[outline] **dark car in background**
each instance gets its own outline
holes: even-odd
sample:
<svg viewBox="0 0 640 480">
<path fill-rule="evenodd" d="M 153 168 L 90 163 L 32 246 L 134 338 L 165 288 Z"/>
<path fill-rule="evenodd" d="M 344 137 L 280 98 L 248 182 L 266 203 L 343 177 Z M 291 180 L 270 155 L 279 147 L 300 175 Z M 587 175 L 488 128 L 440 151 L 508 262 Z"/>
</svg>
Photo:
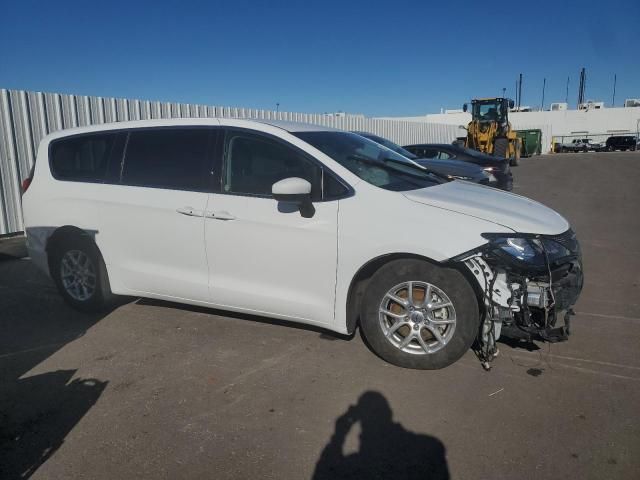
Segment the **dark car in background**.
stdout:
<svg viewBox="0 0 640 480">
<path fill-rule="evenodd" d="M 433 158 L 429 159 L 425 159 L 419 158 L 396 144 L 382 137 L 366 132 L 354 131 L 354 133 L 377 143 L 413 161 L 426 168 L 430 171 L 449 180 L 463 180 L 495 187 L 498 188 L 498 184 L 497 180 L 492 174 L 477 166 L 456 160 L 437 159 Z"/>
<path fill-rule="evenodd" d="M 610 151 L 620 150 L 623 151 L 629 150 L 634 151 L 638 149 L 638 139 L 636 136 L 626 135 L 624 136 L 612 136 L 607 139 L 605 146 L 605 150 Z"/>
<path fill-rule="evenodd" d="M 454 144 L 415 144 L 401 147 L 414 155 L 421 158 L 448 160 L 457 160 L 474 164 L 478 166 L 495 177 L 497 182 L 497 187 L 507 191 L 511 191 L 513 187 L 513 178 L 510 166 L 509 160 L 501 157 L 497 157 L 486 154 Z"/>
</svg>

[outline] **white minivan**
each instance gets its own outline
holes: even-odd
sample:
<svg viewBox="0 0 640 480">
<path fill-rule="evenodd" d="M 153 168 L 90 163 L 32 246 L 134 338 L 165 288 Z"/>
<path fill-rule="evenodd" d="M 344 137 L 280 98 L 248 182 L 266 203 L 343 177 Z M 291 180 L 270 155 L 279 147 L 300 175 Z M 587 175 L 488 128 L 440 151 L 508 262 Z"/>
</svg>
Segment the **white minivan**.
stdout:
<svg viewBox="0 0 640 480">
<path fill-rule="evenodd" d="M 170 119 L 106 124 L 56 132 L 41 140 L 33 173 L 24 183 L 23 207 L 28 249 L 32 260 L 51 276 L 68 304 L 85 311 L 105 308 L 116 295 L 146 297 L 291 320 L 351 335 L 359 324 L 371 348 L 383 359 L 403 367 L 427 369 L 443 368 L 459 359 L 472 345 L 486 366 L 496 353 L 496 341 L 502 333 L 532 340 L 557 341 L 567 339 L 569 314 L 583 286 L 579 245 L 567 221 L 555 211 L 524 197 L 461 181 L 447 182 L 381 145 L 349 132 L 305 124 L 227 119 Z M 562 311 L 566 324 L 555 326 Z"/>
</svg>

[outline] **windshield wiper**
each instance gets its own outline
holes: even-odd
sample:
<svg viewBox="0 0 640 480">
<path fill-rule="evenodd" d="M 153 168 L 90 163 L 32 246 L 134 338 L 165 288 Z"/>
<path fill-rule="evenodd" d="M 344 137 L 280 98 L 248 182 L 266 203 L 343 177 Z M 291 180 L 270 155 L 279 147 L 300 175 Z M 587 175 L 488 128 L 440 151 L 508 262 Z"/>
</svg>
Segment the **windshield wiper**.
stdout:
<svg viewBox="0 0 640 480">
<path fill-rule="evenodd" d="M 410 175 L 413 173 L 409 172 L 403 171 L 402 170 L 388 166 L 387 164 L 390 163 L 398 164 L 402 166 L 416 170 L 416 174 L 423 173 L 424 167 L 420 166 L 415 166 L 406 162 L 395 160 L 390 158 L 386 158 L 381 160 L 365 157 L 358 155 L 350 155 L 346 157 L 349 159 L 376 166 L 395 173 Z"/>
<path fill-rule="evenodd" d="M 419 171 L 424 170 L 429 174 L 448 181 L 451 180 L 447 176 L 440 173 L 434 171 L 428 167 L 418 164 L 417 166 L 410 164 L 406 163 L 402 161 L 390 158 L 385 158 L 383 161 L 386 163 L 394 163 L 418 170 Z"/>
<path fill-rule="evenodd" d="M 391 159 L 377 160 L 357 155 L 349 155 L 345 158 L 354 160 L 363 163 L 369 164 L 385 170 L 396 175 L 404 176 L 406 181 L 412 183 L 420 188 L 425 186 L 415 182 L 423 182 L 427 180 L 427 178 L 421 178 L 418 174 L 427 175 L 432 175 L 428 172 L 425 172 L 421 166 L 414 166 L 401 161 Z M 386 163 L 396 163 L 416 170 L 415 173 L 404 171 L 402 169 L 394 168 Z M 428 181 L 441 181 L 437 178 L 429 178 Z"/>
</svg>

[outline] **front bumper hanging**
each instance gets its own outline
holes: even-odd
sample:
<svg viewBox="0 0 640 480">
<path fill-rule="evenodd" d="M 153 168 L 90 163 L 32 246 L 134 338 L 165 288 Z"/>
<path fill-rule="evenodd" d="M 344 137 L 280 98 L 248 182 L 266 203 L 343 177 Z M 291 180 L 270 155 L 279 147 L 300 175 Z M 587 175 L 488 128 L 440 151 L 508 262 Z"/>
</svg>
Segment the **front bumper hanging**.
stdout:
<svg viewBox="0 0 640 480">
<path fill-rule="evenodd" d="M 498 353 L 496 342 L 501 335 L 515 340 L 553 342 L 567 341 L 571 331 L 571 317 L 574 313 L 572 308 L 578 299 L 583 285 L 582 259 L 578 256 L 550 270 L 550 275 L 531 275 L 502 264 L 494 258 L 484 252 L 478 252 L 460 260 L 468 271 L 474 276 L 478 283 L 485 309 L 485 314 L 477 340 L 475 349 L 484 367 L 489 370 L 491 361 Z M 562 325 L 557 323 L 562 316 Z"/>
</svg>

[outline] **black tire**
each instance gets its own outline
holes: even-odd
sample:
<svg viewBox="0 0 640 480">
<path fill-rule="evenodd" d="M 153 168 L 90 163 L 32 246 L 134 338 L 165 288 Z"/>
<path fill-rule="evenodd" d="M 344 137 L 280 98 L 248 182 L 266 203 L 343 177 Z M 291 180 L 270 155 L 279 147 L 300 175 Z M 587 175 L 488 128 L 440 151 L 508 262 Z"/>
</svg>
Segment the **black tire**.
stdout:
<svg viewBox="0 0 640 480">
<path fill-rule="evenodd" d="M 493 155 L 499 157 L 506 158 L 509 144 L 509 140 L 506 138 L 497 138 L 494 143 Z"/>
<path fill-rule="evenodd" d="M 88 312 L 99 312 L 107 309 L 114 304 L 116 298 L 111 291 L 107 271 L 101 254 L 97 246 L 91 239 L 79 236 L 75 236 L 62 241 L 50 251 L 50 274 L 63 298 L 69 305 L 78 310 Z M 64 285 L 62 275 L 62 262 L 68 252 L 76 251 L 84 253 L 91 263 L 95 276 L 95 286 L 91 295 L 84 301 L 73 297 Z"/>
<path fill-rule="evenodd" d="M 479 310 L 477 298 L 472 287 L 463 275 L 457 270 L 433 265 L 425 261 L 409 259 L 391 261 L 379 269 L 370 280 L 362 300 L 360 311 L 360 326 L 370 348 L 380 357 L 390 363 L 404 368 L 421 369 L 439 369 L 451 365 L 464 355 L 470 348 L 477 336 L 479 328 Z M 422 350 L 418 353 L 407 353 L 392 343 L 384 334 L 380 319 L 380 307 L 388 291 L 408 280 L 426 282 L 438 288 L 448 296 L 455 310 L 456 321 L 454 330 L 445 346 L 433 353 L 427 353 Z M 411 328 L 407 326 L 407 331 L 412 332 Z"/>
</svg>

